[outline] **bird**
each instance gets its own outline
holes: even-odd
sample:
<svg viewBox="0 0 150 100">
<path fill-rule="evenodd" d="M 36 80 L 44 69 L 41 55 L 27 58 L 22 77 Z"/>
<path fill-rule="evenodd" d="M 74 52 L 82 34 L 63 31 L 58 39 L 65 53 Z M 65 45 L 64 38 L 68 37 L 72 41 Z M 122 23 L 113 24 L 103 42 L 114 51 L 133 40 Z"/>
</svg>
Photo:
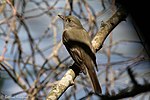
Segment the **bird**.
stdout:
<svg viewBox="0 0 150 100">
<path fill-rule="evenodd" d="M 64 26 L 64 28 L 62 36 L 62 41 L 70 55 L 75 62 L 76 65 L 80 68 L 81 72 L 82 72 L 86 75 L 88 74 L 90 81 L 91 79 L 91 84 L 93 89 L 95 93 L 100 94 L 102 93 L 101 87 L 98 80 L 95 69 L 98 71 L 97 65 L 96 62 L 96 58 L 95 54 L 94 49 L 92 46 L 90 37 L 88 33 L 83 27 L 80 21 L 77 17 L 71 15 L 65 16 L 61 15 L 57 15 L 63 20 Z"/>
</svg>

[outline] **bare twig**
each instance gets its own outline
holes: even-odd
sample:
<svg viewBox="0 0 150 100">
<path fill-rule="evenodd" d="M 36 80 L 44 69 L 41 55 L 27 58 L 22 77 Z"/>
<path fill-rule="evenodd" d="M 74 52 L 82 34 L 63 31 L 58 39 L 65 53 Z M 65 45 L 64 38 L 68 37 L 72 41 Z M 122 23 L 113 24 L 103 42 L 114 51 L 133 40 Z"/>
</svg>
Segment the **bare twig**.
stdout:
<svg viewBox="0 0 150 100">
<path fill-rule="evenodd" d="M 129 76 L 132 82 L 135 86 L 139 86 L 138 82 L 136 80 L 134 74 L 133 76 L 133 72 L 129 66 L 127 69 L 127 71 Z"/>
</svg>

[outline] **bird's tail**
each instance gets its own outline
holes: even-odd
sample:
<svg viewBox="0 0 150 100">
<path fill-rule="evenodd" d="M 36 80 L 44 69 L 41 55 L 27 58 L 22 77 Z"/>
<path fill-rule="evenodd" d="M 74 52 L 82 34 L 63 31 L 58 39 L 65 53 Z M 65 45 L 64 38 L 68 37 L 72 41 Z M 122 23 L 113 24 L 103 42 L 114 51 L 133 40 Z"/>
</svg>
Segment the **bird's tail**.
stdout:
<svg viewBox="0 0 150 100">
<path fill-rule="evenodd" d="M 100 94 L 102 93 L 101 87 L 98 80 L 96 73 L 94 69 L 94 67 L 93 67 L 89 69 L 86 69 L 89 77 L 91 81 L 92 86 L 95 92 L 95 93 Z"/>
</svg>

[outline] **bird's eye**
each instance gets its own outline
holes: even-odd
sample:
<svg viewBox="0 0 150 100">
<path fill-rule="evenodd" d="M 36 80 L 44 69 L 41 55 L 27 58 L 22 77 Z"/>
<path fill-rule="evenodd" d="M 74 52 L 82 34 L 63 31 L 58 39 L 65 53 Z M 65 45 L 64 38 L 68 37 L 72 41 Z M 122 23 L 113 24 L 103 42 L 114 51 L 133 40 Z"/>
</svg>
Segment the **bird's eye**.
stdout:
<svg viewBox="0 0 150 100">
<path fill-rule="evenodd" d="M 68 18 L 68 22 L 71 22 L 70 18 L 69 20 Z"/>
<path fill-rule="evenodd" d="M 71 20 L 69 19 L 67 19 L 66 22 L 71 22 Z"/>
</svg>

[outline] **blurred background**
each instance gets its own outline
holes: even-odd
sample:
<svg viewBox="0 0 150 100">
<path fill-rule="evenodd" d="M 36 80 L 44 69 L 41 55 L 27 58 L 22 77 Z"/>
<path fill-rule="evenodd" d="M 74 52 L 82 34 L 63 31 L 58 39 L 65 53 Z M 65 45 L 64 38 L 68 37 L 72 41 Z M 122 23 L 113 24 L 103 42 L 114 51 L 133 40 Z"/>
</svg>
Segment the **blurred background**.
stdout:
<svg viewBox="0 0 150 100">
<path fill-rule="evenodd" d="M 32 95 L 39 99 L 45 99 L 45 98 L 52 87 L 54 85 L 60 80 L 69 68 L 73 63 L 73 61 L 62 43 L 61 39 L 63 31 L 63 23 L 59 17 L 57 16 L 58 14 L 67 15 L 71 14 L 79 18 L 84 28 L 88 31 L 89 35 L 93 38 L 100 29 L 102 23 L 107 21 L 118 9 L 115 4 L 115 0 L 47 0 L 1 0 L 0 3 L 0 56 L 5 58 L 1 63 L 6 66 L 5 67 L 1 65 L 0 68 L 0 99 L 6 98 L 17 100 L 24 99 Z M 103 47 L 96 54 L 96 59 L 99 71 L 97 73 L 98 79 L 102 86 L 103 95 L 114 95 L 122 92 L 126 92 L 130 90 L 134 87 L 130 74 L 131 73 L 135 78 L 137 83 L 144 86 L 150 83 L 149 79 L 150 73 L 149 64 L 150 66 L 149 58 L 138 33 L 139 32 L 130 14 L 129 14 L 125 21 L 121 21 L 113 30 L 109 35 L 104 42 Z M 92 90 L 88 77 L 81 73 L 75 80 L 75 84 L 67 89 L 60 98 L 60 100 L 78 100 L 88 95 Z M 127 100 L 149 100 L 150 96 L 148 92 L 144 93 L 144 92 L 136 96 L 127 98 Z M 93 95 L 88 98 L 99 100 L 97 99 L 99 98 Z"/>
</svg>

